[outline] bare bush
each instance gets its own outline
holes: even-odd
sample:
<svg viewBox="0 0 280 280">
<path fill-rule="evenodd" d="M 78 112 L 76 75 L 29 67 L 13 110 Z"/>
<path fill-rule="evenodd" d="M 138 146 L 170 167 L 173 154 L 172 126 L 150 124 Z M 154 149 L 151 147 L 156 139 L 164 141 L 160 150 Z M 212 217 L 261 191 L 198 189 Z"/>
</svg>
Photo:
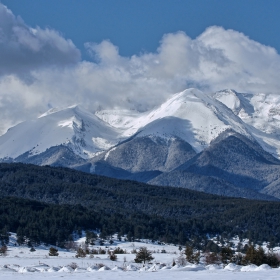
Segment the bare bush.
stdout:
<svg viewBox="0 0 280 280">
<path fill-rule="evenodd" d="M 78 248 L 75 256 L 76 258 L 80 258 L 78 257 L 82 258 L 86 257 L 86 253 L 82 248 Z"/>
<path fill-rule="evenodd" d="M 117 259 L 117 255 L 112 251 L 113 252 L 109 252 L 109 257 L 111 261 L 116 261 Z"/>
<path fill-rule="evenodd" d="M 209 252 L 205 253 L 205 262 L 207 265 L 214 264 L 220 264 L 221 262 L 220 256 L 217 253 L 213 252 Z"/>
<path fill-rule="evenodd" d="M 70 250 L 76 251 L 78 247 L 78 244 L 76 242 L 72 241 L 67 241 L 64 245 L 64 246 L 67 250 L 72 251 Z"/>
<path fill-rule="evenodd" d="M 0 247 L 0 256 L 7 256 L 8 255 L 7 251 L 8 249 L 6 245 L 4 245 Z"/>
<path fill-rule="evenodd" d="M 137 254 L 137 250 L 134 248 L 131 252 L 131 254 Z"/>
<path fill-rule="evenodd" d="M 98 254 L 106 254 L 106 250 L 105 250 L 101 248 L 99 248 Z"/>
<path fill-rule="evenodd" d="M 67 266 L 71 267 L 74 271 L 77 267 L 78 269 L 78 264 L 74 262 L 71 263 Z"/>
<path fill-rule="evenodd" d="M 91 252 L 89 253 L 94 255 L 95 253 L 95 255 L 99 253 L 97 249 L 93 249 L 90 251 Z"/>
<path fill-rule="evenodd" d="M 176 259 L 176 263 L 181 266 L 185 266 L 187 263 L 187 261 L 185 255 L 182 253 L 180 253 L 179 257 Z"/>
</svg>

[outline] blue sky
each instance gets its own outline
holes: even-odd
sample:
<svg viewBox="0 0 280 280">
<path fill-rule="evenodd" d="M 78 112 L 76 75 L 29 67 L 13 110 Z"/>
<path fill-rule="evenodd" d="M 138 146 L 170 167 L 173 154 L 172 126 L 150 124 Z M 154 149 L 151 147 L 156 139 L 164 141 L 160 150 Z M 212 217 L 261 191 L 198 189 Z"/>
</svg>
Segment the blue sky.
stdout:
<svg viewBox="0 0 280 280">
<path fill-rule="evenodd" d="M 244 33 L 252 39 L 266 45 L 272 46 L 280 53 L 280 1 L 273 0 L 178 0 L 60 0 L 2 0 L 3 4 L 7 5 L 15 15 L 21 16 L 30 27 L 49 27 L 57 30 L 63 34 L 65 38 L 70 38 L 82 52 L 85 59 L 84 42 L 100 42 L 105 39 L 109 39 L 113 44 L 119 47 L 120 54 L 124 56 L 130 56 L 144 51 L 153 52 L 157 49 L 160 40 L 164 34 L 171 33 L 181 30 L 193 39 L 202 33 L 207 27 L 215 25 L 221 26 L 227 29 L 232 29 Z"/>
<path fill-rule="evenodd" d="M 229 88 L 240 92 L 280 94 L 280 1 L 275 0 L 147 0 L 6 0 L 0 0 L 0 119 L 0 134 L 5 132 L 7 128 L 21 121 L 34 118 L 53 107 L 64 108 L 78 103 L 91 112 L 101 109 L 124 109 L 147 111 L 160 104 L 175 93 L 191 87 L 195 87 L 206 93 Z"/>
</svg>

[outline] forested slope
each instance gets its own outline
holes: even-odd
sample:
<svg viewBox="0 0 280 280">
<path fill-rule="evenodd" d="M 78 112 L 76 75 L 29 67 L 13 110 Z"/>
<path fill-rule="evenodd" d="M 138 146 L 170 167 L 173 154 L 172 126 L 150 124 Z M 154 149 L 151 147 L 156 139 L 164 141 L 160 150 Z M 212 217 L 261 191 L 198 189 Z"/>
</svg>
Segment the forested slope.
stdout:
<svg viewBox="0 0 280 280">
<path fill-rule="evenodd" d="M 68 239 L 73 230 L 82 229 L 100 229 L 104 237 L 116 232 L 129 235 L 129 237 L 158 239 L 167 242 L 184 243 L 187 239 L 195 236 L 203 238 L 208 234 L 218 234 L 226 236 L 237 235 L 250 238 L 254 242 L 265 240 L 275 242 L 280 242 L 280 202 L 257 201 L 211 195 L 181 188 L 163 187 L 153 186 L 132 181 L 125 181 L 88 174 L 64 168 L 44 167 L 22 164 L 0 164 L 0 193 L 1 197 L 0 226 L 5 234 L 7 230 L 16 231 L 23 236 L 29 236 L 38 241 L 51 242 L 55 240 L 62 243 Z"/>
</svg>

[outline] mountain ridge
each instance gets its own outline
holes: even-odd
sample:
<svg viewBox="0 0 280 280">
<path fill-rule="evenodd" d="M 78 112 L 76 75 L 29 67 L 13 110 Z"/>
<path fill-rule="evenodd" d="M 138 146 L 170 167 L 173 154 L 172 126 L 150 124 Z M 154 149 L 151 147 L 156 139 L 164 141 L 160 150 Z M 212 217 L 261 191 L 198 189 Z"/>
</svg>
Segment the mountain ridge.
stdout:
<svg viewBox="0 0 280 280">
<path fill-rule="evenodd" d="M 210 94 L 206 94 L 196 89 L 188 89 L 173 96 L 157 108 L 145 113 L 113 110 L 100 111 L 93 114 L 76 105 L 63 110 L 51 109 L 37 119 L 19 124 L 0 137 L 0 161 L 33 163 L 39 165 L 65 166 L 90 173 L 123 179 L 131 179 L 152 184 L 176 186 L 202 190 L 206 192 L 251 198 L 266 199 L 280 198 L 279 160 L 280 138 L 278 142 L 278 113 L 280 126 L 280 103 L 273 104 L 275 96 L 260 94 L 255 95 L 238 93 L 233 90 L 225 90 Z M 263 125 L 257 112 L 262 116 L 267 112 L 267 130 Z M 265 104 L 259 104 L 261 99 Z"/>
</svg>

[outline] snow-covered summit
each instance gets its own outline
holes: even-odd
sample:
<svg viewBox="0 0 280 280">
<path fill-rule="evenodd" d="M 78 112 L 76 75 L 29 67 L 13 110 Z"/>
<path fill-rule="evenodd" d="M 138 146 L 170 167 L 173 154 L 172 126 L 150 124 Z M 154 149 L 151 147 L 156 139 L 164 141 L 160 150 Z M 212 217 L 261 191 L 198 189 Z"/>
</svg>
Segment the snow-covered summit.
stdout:
<svg viewBox="0 0 280 280">
<path fill-rule="evenodd" d="M 119 133 L 117 130 L 101 120 L 94 115 L 88 112 L 79 106 L 73 106 L 59 111 L 49 112 L 40 116 L 39 118 L 29 121 L 23 122 L 9 129 L 6 134 L 2 135 L 0 138 L 0 158 L 10 157 L 14 158 L 26 152 L 30 152 L 30 155 L 40 154 L 50 147 L 61 145 L 66 145 L 72 149 L 77 154 L 84 158 L 88 158 L 99 152 L 107 149 L 116 143 Z"/>
<path fill-rule="evenodd" d="M 246 124 L 248 129 L 254 137 L 265 150 L 279 158 L 280 154 L 280 95 L 274 94 L 258 93 L 254 94 L 242 93 L 238 93 L 233 90 L 223 90 L 212 94 L 213 99 L 220 101 L 230 109 Z"/>
<path fill-rule="evenodd" d="M 76 105 L 63 109 L 51 109 L 36 119 L 21 123 L 9 129 L 6 134 L 0 136 L 0 158 L 15 158 L 27 152 L 31 155 L 39 154 L 54 146 L 63 145 L 68 146 L 76 154 L 84 158 L 89 158 L 109 149 L 122 141 L 132 137 L 142 137 L 147 136 L 169 140 L 174 138 L 179 138 L 187 142 L 198 152 L 209 146 L 212 141 L 225 130 L 230 129 L 258 142 L 264 149 L 279 158 L 280 152 L 280 96 L 269 94 L 250 94 L 238 93 L 233 90 L 224 90 L 214 93 L 204 93 L 196 89 L 188 89 L 174 95 L 161 105 L 150 111 L 142 113 L 136 111 L 122 110 L 109 110 L 99 111 L 94 114 L 88 112 L 80 106 Z"/>
<path fill-rule="evenodd" d="M 190 144 L 199 152 L 209 145 L 211 141 L 217 137 L 222 132 L 230 128 L 248 137 L 251 137 L 243 123 L 235 114 L 224 105 L 207 95 L 196 89 L 188 89 L 184 91 L 176 94 L 157 108 L 149 112 L 139 114 L 137 118 L 134 113 L 130 115 L 126 111 L 126 115 L 117 115 L 115 110 L 111 113 L 107 110 L 103 116 L 104 121 L 109 120 L 111 125 L 118 127 L 119 122 L 123 124 L 124 129 L 123 136 L 128 137 L 138 133 L 136 137 L 148 136 L 155 136 L 169 139 L 175 136 L 184 140 Z M 102 117 L 102 111 L 97 116 Z M 114 118 L 118 119 L 115 123 Z"/>
</svg>

